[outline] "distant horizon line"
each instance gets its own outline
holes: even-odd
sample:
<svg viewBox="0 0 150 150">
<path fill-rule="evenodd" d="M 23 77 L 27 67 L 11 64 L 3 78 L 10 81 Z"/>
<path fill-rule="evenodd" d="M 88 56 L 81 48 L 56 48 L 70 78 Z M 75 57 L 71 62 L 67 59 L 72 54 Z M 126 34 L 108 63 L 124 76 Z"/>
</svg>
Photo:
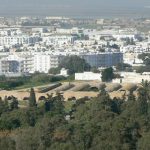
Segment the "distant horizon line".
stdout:
<svg viewBox="0 0 150 150">
<path fill-rule="evenodd" d="M 140 15 L 142 16 L 136 15 L 138 16 L 134 15 L 130 15 L 128 14 L 124 15 L 126 14 L 122 15 L 121 14 L 119 15 L 114 15 L 116 14 L 109 16 L 111 15 L 86 15 L 88 16 L 84 15 L 50 15 L 46 14 L 48 15 L 40 14 L 41 15 L 35 14 L 24 14 L 20 15 L 22 14 L 19 15 L 15 14 L 17 15 L 4 14 L 0 13 L 0 18 L 7 18 L 11 17 L 9 18 L 25 17 L 37 17 L 41 18 L 48 17 L 61 17 L 66 18 L 85 19 L 114 19 L 116 18 L 121 19 L 125 18 L 126 19 L 141 19 L 145 18 L 146 19 L 150 19 L 150 15 Z"/>
</svg>

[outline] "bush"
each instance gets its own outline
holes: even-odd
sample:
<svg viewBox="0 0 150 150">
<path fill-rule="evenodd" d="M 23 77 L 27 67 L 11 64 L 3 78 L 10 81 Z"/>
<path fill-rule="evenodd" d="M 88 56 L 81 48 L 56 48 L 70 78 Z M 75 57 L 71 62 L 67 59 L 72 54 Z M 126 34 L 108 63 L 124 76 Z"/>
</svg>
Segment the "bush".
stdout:
<svg viewBox="0 0 150 150">
<path fill-rule="evenodd" d="M 123 63 L 119 63 L 120 64 L 117 64 L 116 68 L 119 72 L 120 71 L 132 70 L 132 66 L 128 64 Z"/>
<path fill-rule="evenodd" d="M 45 74 L 36 74 L 38 75 L 33 75 L 31 81 L 31 82 L 38 83 L 42 83 L 40 82 L 45 83 L 49 81 L 50 81 L 50 76 L 49 76 Z"/>
<path fill-rule="evenodd" d="M 56 68 L 52 68 L 49 70 L 49 74 L 54 74 L 55 75 L 60 73 L 60 68 L 58 67 Z"/>
<path fill-rule="evenodd" d="M 133 68 L 135 69 L 137 73 L 150 72 L 150 65 L 146 66 L 139 66 Z"/>
<path fill-rule="evenodd" d="M 102 81 L 104 82 L 111 81 L 114 77 L 113 69 L 111 68 L 106 68 L 106 69 L 102 71 Z"/>
<path fill-rule="evenodd" d="M 22 81 L 3 81 L 5 82 L 0 82 L 0 88 L 6 90 L 12 89 L 18 86 L 20 86 L 24 84 L 24 82 Z"/>
<path fill-rule="evenodd" d="M 55 82 L 67 79 L 63 76 L 51 76 L 50 78 L 50 82 Z"/>
<path fill-rule="evenodd" d="M 66 79 L 64 76 L 52 76 L 45 74 L 38 74 L 40 75 L 33 76 L 31 80 L 31 82 L 38 83 L 42 83 L 55 82 L 60 81 Z"/>
</svg>

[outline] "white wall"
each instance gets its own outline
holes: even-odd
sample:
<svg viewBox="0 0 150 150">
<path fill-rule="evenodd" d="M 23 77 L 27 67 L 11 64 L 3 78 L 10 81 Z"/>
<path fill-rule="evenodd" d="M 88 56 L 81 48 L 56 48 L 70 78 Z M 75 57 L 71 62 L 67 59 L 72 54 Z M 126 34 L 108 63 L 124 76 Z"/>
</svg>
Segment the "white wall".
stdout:
<svg viewBox="0 0 150 150">
<path fill-rule="evenodd" d="M 141 80 L 146 80 L 150 81 L 150 75 L 149 74 L 147 75 L 135 73 L 131 73 L 125 72 L 120 74 L 122 75 L 120 76 L 123 76 L 122 81 L 122 83 L 140 83 L 143 81 Z M 111 82 L 116 83 L 120 83 L 120 79 L 115 79 Z"/>
<path fill-rule="evenodd" d="M 75 80 L 97 80 L 101 81 L 101 74 L 99 73 L 87 72 L 83 72 L 85 73 L 75 73 Z"/>
</svg>

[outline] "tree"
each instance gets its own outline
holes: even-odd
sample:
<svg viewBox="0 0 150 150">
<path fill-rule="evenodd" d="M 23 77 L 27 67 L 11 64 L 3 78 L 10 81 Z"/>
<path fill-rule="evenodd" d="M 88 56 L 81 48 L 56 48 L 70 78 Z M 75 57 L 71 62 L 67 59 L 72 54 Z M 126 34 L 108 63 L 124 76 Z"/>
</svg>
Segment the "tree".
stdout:
<svg viewBox="0 0 150 150">
<path fill-rule="evenodd" d="M 141 53 L 143 54 L 139 54 L 138 57 L 138 58 L 143 60 L 143 62 L 146 66 L 150 66 L 150 54 L 148 53 Z"/>
<path fill-rule="evenodd" d="M 142 89 L 145 94 L 147 101 L 149 101 L 150 99 L 150 82 L 146 80 L 144 81 L 143 79 L 141 84 L 142 86 L 141 90 Z"/>
<path fill-rule="evenodd" d="M 150 58 L 146 57 L 148 58 L 145 58 L 144 63 L 146 66 L 150 65 Z"/>
<path fill-rule="evenodd" d="M 114 77 L 113 69 L 111 68 L 107 68 L 103 70 L 102 73 L 102 81 L 104 82 L 111 81 Z"/>
<path fill-rule="evenodd" d="M 52 95 L 48 95 L 48 97 L 45 101 L 44 104 L 44 108 L 45 112 L 46 112 L 50 111 L 53 106 L 53 95 L 51 94 Z"/>
<path fill-rule="evenodd" d="M 94 73 L 99 73 L 101 72 L 97 69 L 99 68 L 93 67 L 92 66 L 91 71 Z"/>
<path fill-rule="evenodd" d="M 146 81 L 148 80 L 144 81 L 144 79 L 141 84 L 143 86 L 139 89 L 138 93 L 138 97 L 137 101 L 138 105 L 138 110 L 140 115 L 147 115 L 149 110 L 147 109 L 149 109 L 148 105 L 149 107 L 150 97 L 150 93 L 149 95 L 150 89 L 150 82 Z"/>
<path fill-rule="evenodd" d="M 131 90 L 130 92 L 127 99 L 129 101 L 135 101 L 136 99 L 136 98 Z"/>
<path fill-rule="evenodd" d="M 54 74 L 55 75 L 60 73 L 60 68 L 58 67 L 56 68 L 51 68 L 49 71 L 50 74 Z"/>
<path fill-rule="evenodd" d="M 119 49 L 119 46 L 116 44 L 112 44 L 114 45 L 109 46 L 110 48 Z"/>
<path fill-rule="evenodd" d="M 64 115 L 65 111 L 64 113 L 64 109 L 63 100 L 64 100 L 63 96 L 59 93 L 57 93 L 56 97 L 54 97 L 53 101 L 53 105 L 52 109 L 54 113 Z"/>
<path fill-rule="evenodd" d="M 141 66 L 135 67 L 135 69 L 137 73 L 150 72 L 150 65 L 146 66 Z"/>
<path fill-rule="evenodd" d="M 18 109 L 18 102 L 17 98 L 16 98 L 12 96 L 12 102 L 10 104 L 10 110 Z"/>
<path fill-rule="evenodd" d="M 126 38 L 126 44 L 129 45 L 130 45 L 130 38 Z"/>
<path fill-rule="evenodd" d="M 36 98 L 35 93 L 33 88 L 31 88 L 30 92 L 29 103 L 29 107 L 36 107 L 37 106 L 36 102 Z"/>
<path fill-rule="evenodd" d="M 132 66 L 128 64 L 122 63 L 118 63 L 116 67 L 117 70 L 120 71 L 124 71 L 128 68 L 131 68 L 132 71 Z"/>
<path fill-rule="evenodd" d="M 15 144 L 15 140 L 11 140 L 13 139 L 9 136 L 2 136 L 4 137 L 0 137 L 0 148 L 2 148 L 4 150 L 16 150 Z"/>
<path fill-rule="evenodd" d="M 75 73 L 82 72 L 90 70 L 91 67 L 90 66 L 85 60 L 75 55 L 73 56 L 68 56 L 63 59 L 59 65 L 59 68 L 64 68 L 69 70 L 69 74 L 73 74 Z"/>
<path fill-rule="evenodd" d="M 138 95 L 139 93 L 137 101 L 138 103 L 138 110 L 140 115 L 147 115 L 148 113 L 148 104 L 147 97 L 146 93 L 144 89 L 140 89 Z"/>
<path fill-rule="evenodd" d="M 141 53 L 143 54 L 139 54 L 138 57 L 140 59 L 144 60 L 146 58 L 147 54 L 145 53 Z"/>
<path fill-rule="evenodd" d="M 132 37 L 130 40 L 130 45 L 135 45 L 134 39 Z"/>
<path fill-rule="evenodd" d="M 4 102 L 0 96 L 0 115 L 5 112 L 9 111 L 8 101 L 5 101 L 4 99 Z"/>
<path fill-rule="evenodd" d="M 128 38 L 130 37 L 126 38 L 126 44 L 129 45 L 135 45 L 134 39 L 132 38 Z"/>
<path fill-rule="evenodd" d="M 149 150 L 150 148 L 150 141 L 149 143 L 150 135 L 150 131 L 145 133 L 144 133 L 143 137 L 138 141 L 137 150 Z"/>
</svg>

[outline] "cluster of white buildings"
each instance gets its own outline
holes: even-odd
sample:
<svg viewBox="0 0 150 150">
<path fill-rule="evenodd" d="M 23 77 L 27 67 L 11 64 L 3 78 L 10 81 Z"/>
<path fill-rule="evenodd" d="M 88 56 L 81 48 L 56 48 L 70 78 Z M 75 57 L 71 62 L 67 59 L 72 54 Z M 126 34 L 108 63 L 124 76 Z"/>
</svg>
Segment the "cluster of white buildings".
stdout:
<svg viewBox="0 0 150 150">
<path fill-rule="evenodd" d="M 64 53 L 58 52 L 14 52 L 12 53 L 7 53 L 3 54 L 3 56 L 0 60 L 0 74 L 2 75 L 6 75 L 8 76 L 14 74 L 18 75 L 34 73 L 35 72 L 48 73 L 50 68 L 57 68 L 60 63 L 65 56 L 74 55 L 74 53 L 69 52 L 71 53 L 62 52 Z M 96 67 L 108 67 L 116 65 L 120 62 L 122 62 L 123 57 L 122 53 L 113 53 L 107 52 L 109 53 L 76 53 L 79 57 L 84 58 L 91 66 Z"/>
<path fill-rule="evenodd" d="M 3 75 L 9 76 L 14 75 L 19 76 L 24 74 L 24 75 L 36 72 L 39 72 L 48 73 L 49 69 L 57 67 L 60 62 L 62 57 L 61 56 L 44 53 L 40 52 L 41 53 L 16 53 L 8 54 L 8 53 L 0 59 L 0 74 Z"/>
<path fill-rule="evenodd" d="M 74 43 L 75 39 L 75 37 L 73 36 L 60 36 L 56 35 L 58 36 L 53 35 L 55 36 L 50 36 L 42 37 L 42 42 L 46 45 L 48 45 L 59 46 L 59 47 L 63 45 L 69 45 Z"/>
<path fill-rule="evenodd" d="M 111 38 L 115 38 L 118 41 L 123 39 L 130 38 L 130 39 L 133 38 L 133 40 L 136 40 L 141 37 L 141 34 L 135 29 L 131 29 L 128 28 L 124 29 L 110 29 L 112 30 L 107 29 L 101 30 L 99 31 L 95 29 L 88 29 L 84 30 L 83 34 L 84 32 L 84 34 L 89 36 L 89 39 L 95 40 L 99 40 L 103 37 Z"/>
<path fill-rule="evenodd" d="M 9 48 L 13 46 L 22 45 L 26 44 L 27 45 L 35 44 L 35 43 L 39 42 L 39 38 L 40 40 L 39 36 L 35 35 L 36 36 L 32 35 L 26 34 L 22 32 L 20 28 L 7 28 L 9 29 L 5 28 L 7 29 L 0 29 L 0 46 L 3 47 L 7 47 Z"/>
<path fill-rule="evenodd" d="M 15 75 L 28 74 L 33 73 L 37 71 L 39 72 L 48 73 L 50 68 L 56 68 L 65 56 L 76 55 L 84 59 L 93 67 L 108 67 L 115 66 L 119 63 L 125 62 L 131 64 L 138 63 L 142 63 L 142 61 L 138 59 L 138 54 L 144 52 L 149 52 L 150 41 L 148 37 L 140 33 L 135 29 L 110 29 L 112 30 L 104 29 L 105 30 L 87 29 L 73 28 L 69 29 L 55 28 L 44 28 L 39 28 L 26 29 L 16 28 L 8 28 L 0 29 L 0 75 Z M 126 44 L 126 39 L 132 39 L 135 43 L 134 45 Z M 134 56 L 130 58 L 127 54 L 134 54 Z M 144 39 L 141 41 L 139 40 Z"/>
<path fill-rule="evenodd" d="M 14 36 L 4 36 L 0 37 L 0 45 L 3 46 L 7 46 L 8 47 L 16 45 L 20 45 L 25 44 L 29 45 L 34 44 L 37 42 L 39 42 L 39 37 L 38 36 L 34 36 L 22 35 L 20 36 L 16 35 Z"/>
</svg>

